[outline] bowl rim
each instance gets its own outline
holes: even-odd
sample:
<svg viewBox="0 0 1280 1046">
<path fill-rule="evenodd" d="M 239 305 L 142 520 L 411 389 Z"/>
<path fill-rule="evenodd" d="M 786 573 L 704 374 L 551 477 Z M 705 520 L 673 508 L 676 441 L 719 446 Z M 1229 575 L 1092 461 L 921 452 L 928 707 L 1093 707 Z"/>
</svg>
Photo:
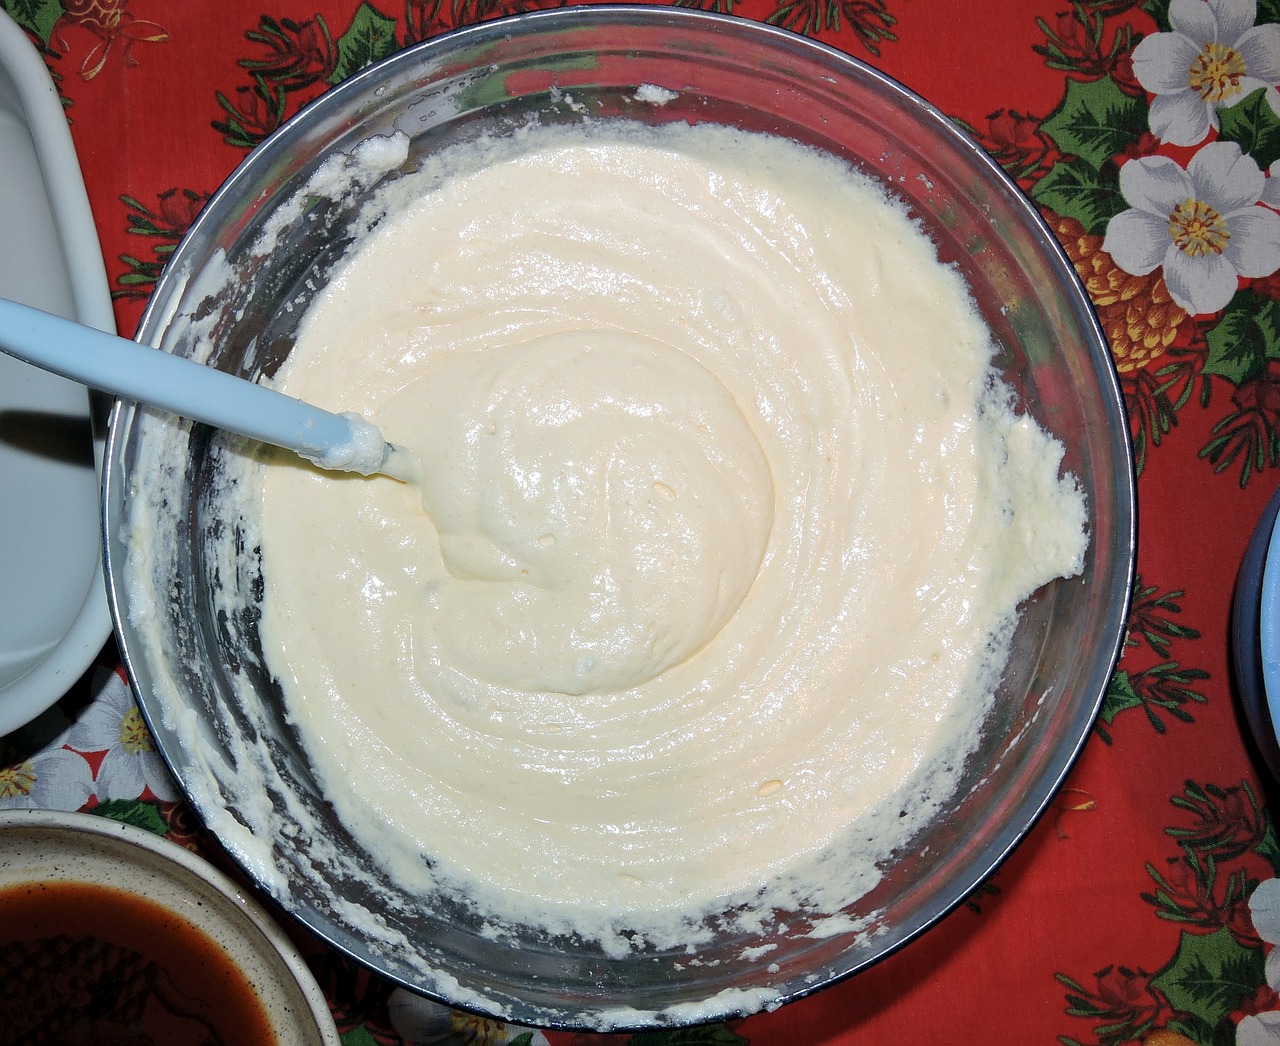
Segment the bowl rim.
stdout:
<svg viewBox="0 0 1280 1046">
<path fill-rule="evenodd" d="M 872 81 L 921 115 L 1007 193 L 1022 220 L 1035 227 L 1049 263 L 1061 278 L 1064 296 L 1078 319 L 1104 399 L 1115 450 L 1115 533 L 1109 549 L 1117 564 L 1090 679 L 1080 688 L 1091 695 L 1063 734 L 1072 740 L 1018 800 L 1003 829 L 964 870 L 970 873 L 948 882 L 936 913 L 905 931 L 876 955 L 839 970 L 826 970 L 813 981 L 797 978 L 781 985 L 775 1006 L 806 997 L 887 958 L 941 921 L 1002 866 L 1046 811 L 1082 753 L 1102 705 L 1108 683 L 1122 652 L 1136 566 L 1137 516 L 1136 474 L 1122 391 L 1111 350 L 1084 285 L 1063 248 L 1034 203 L 983 147 L 936 107 L 901 82 L 857 58 L 820 41 L 758 21 L 700 9 L 629 3 L 609 3 L 524 12 L 450 30 L 409 46 L 366 67 L 307 104 L 258 145 L 235 168 L 202 209 L 160 277 L 139 323 L 139 338 L 167 331 L 180 297 L 171 286 L 186 284 L 184 248 L 230 207 L 257 169 L 288 149 L 287 134 L 297 123 L 321 119 L 403 68 L 416 66 L 434 53 L 461 50 L 520 31 L 530 32 L 573 23 L 711 27 L 722 33 L 751 35 L 785 52 L 803 52 Z M 123 626 L 127 621 L 121 576 L 124 566 L 107 553 L 111 605 L 131 686 L 140 694 L 139 679 Z M 461 1010 L 490 1014 L 474 1002 L 449 998 L 380 969 L 376 972 L 417 993 Z M 121 432 L 136 406 L 121 400 L 113 409 L 107 459 L 116 460 Z M 677 1022 L 657 1011 L 637 1013 L 633 1021 L 609 1026 L 611 1030 L 638 1030 L 667 1027 Z M 575 1019 L 551 1020 L 539 1009 L 538 1025 L 557 1029 L 595 1031 L 601 1026 Z M 110 551 L 110 510 L 114 484 L 125 482 L 108 468 L 104 481 L 104 531 Z M 720 1010 L 700 1016 L 697 1022 L 744 1017 L 758 1010 L 727 1002 Z M 329 944 L 359 963 L 378 969 L 341 942 L 328 939 Z M 501 1018 L 519 1024 L 523 1015 L 506 1013 Z M 139 707 L 150 722 L 146 699 L 139 698 Z"/>
<path fill-rule="evenodd" d="M 215 905 L 187 904 L 180 910 L 177 904 L 141 891 L 125 883 L 112 882 L 108 888 L 153 902 L 187 921 L 208 936 L 215 936 L 206 924 L 217 923 L 246 944 L 276 957 L 289 975 L 288 987 L 295 987 L 308 1008 L 304 1013 L 295 1013 L 292 1006 L 286 1008 L 292 1020 L 314 1027 L 325 1046 L 339 1046 L 339 1037 L 328 1003 L 304 958 L 282 928 L 256 899 L 203 857 L 148 830 L 93 813 L 30 809 L 0 811 L 0 841 L 14 833 L 26 833 L 36 842 L 42 836 L 57 846 L 57 856 L 43 855 L 32 869 L 74 861 L 81 850 L 96 845 L 109 847 L 115 857 L 134 868 L 155 870 L 172 885 L 176 896 L 186 894 L 197 882 L 213 894 Z M 13 881 L 0 883 L 0 891 L 24 880 L 13 879 L 14 865 L 5 863 L 4 878 Z M 59 881 L 90 882 L 76 874 L 66 874 Z M 273 1022 L 282 1018 L 273 1009 Z"/>
</svg>

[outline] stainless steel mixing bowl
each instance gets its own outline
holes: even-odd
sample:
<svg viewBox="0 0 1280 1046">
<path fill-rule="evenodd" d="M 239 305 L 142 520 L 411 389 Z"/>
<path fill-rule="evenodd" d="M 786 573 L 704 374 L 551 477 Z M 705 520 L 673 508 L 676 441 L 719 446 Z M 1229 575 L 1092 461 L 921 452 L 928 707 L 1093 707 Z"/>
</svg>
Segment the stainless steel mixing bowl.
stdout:
<svg viewBox="0 0 1280 1046">
<path fill-rule="evenodd" d="M 950 809 L 885 869 L 881 884 L 846 913 L 864 929 L 811 937 L 804 913 L 791 913 L 785 932 L 723 934 L 696 955 L 650 949 L 613 959 L 591 945 L 529 930 L 495 939 L 462 899 L 383 896 L 376 858 L 362 851 L 333 813 L 279 701 L 255 631 L 255 558 L 224 508 L 219 479 L 230 451 L 222 435 L 120 404 L 115 412 L 106 464 L 105 541 L 112 605 L 131 680 L 160 747 L 195 808 L 241 864 L 289 912 L 337 947 L 390 978 L 442 1000 L 524 1024 L 572 1027 L 643 1027 L 735 1016 L 804 996 L 881 958 L 927 928 L 971 892 L 1025 834 L 1048 803 L 1090 731 L 1121 644 L 1132 570 L 1135 501 L 1125 418 L 1108 348 L 1074 272 L 1035 209 L 987 155 L 936 110 L 863 63 L 789 32 L 734 18 L 662 7 L 591 7 L 534 13 L 469 28 L 405 50 L 328 92 L 254 151 L 207 205 L 166 269 L 144 318 L 138 338 L 244 375 L 270 374 L 287 354 L 306 303 L 361 227 L 355 213 L 373 186 L 356 180 L 343 195 L 304 188 L 327 160 L 326 177 L 345 177 L 341 158 L 371 136 L 403 131 L 411 140 L 409 162 L 380 176 L 396 179 L 426 153 L 482 132 L 502 133 L 521 121 L 566 122 L 617 115 L 648 121 L 711 121 L 782 135 L 827 150 L 890 185 L 964 274 L 999 344 L 998 365 L 1029 410 L 1066 445 L 1065 467 L 1078 477 L 1088 498 L 1092 541 L 1082 577 L 1042 588 L 1026 605 L 991 719 Z M 637 105 L 636 90 L 647 83 L 676 92 L 664 105 Z M 244 613 L 222 613 L 212 597 L 230 590 L 244 593 Z M 254 836 L 243 825 L 265 820 L 271 831 Z M 322 842 L 341 857 L 317 865 Z"/>
</svg>

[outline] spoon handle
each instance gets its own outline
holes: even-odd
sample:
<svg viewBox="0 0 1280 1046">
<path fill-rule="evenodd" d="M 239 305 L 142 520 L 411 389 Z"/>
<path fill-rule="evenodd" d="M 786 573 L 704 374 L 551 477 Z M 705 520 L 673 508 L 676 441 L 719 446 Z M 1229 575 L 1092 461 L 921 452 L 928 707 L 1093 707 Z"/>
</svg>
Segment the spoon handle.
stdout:
<svg viewBox="0 0 1280 1046">
<path fill-rule="evenodd" d="M 29 363 L 91 387 L 293 451 L 326 468 L 369 474 L 382 471 L 392 453 L 373 425 L 357 415 L 336 414 L 226 372 L 8 300 L 0 299 L 0 350 Z"/>
</svg>

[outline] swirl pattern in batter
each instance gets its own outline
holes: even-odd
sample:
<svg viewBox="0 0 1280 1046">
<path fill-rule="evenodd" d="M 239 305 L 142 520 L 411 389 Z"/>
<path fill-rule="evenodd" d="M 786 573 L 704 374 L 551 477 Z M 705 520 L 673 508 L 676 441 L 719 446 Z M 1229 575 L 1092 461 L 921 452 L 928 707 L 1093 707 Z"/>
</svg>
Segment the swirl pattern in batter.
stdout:
<svg viewBox="0 0 1280 1046">
<path fill-rule="evenodd" d="M 705 126 L 653 129 L 600 120 L 575 129 L 544 128 L 461 148 L 395 188 L 401 197 L 312 304 L 278 386 L 302 399 L 366 415 L 425 464 L 422 486 L 333 475 L 277 462 L 262 471 L 263 641 L 302 737 L 346 824 L 409 887 L 456 886 L 496 917 L 617 942 L 618 931 L 677 941 L 697 918 L 744 899 L 806 901 L 836 910 L 875 883 L 879 862 L 938 811 L 988 712 L 1019 602 L 1052 578 L 1078 573 L 1087 543 L 1085 506 L 1073 478 L 1060 475 L 1062 446 L 1015 411 L 991 370 L 993 346 L 960 278 L 884 190 L 828 157 L 780 139 Z M 805 872 L 835 843 L 845 848 L 838 876 Z"/>
</svg>

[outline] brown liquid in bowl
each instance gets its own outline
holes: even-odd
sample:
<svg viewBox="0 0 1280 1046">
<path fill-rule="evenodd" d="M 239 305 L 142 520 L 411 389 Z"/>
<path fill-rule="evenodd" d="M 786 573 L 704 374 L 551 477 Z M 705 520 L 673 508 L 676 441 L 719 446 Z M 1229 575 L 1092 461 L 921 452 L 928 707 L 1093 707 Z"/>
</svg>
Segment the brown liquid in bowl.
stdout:
<svg viewBox="0 0 1280 1046">
<path fill-rule="evenodd" d="M 276 1045 L 271 1020 L 253 986 L 220 945 L 205 932 L 161 905 L 113 888 L 78 882 L 35 882 L 0 888 L 0 1046 L 17 1046 L 35 1042 L 58 1046 L 89 1043 L 178 1044 L 189 1046 Z"/>
</svg>

